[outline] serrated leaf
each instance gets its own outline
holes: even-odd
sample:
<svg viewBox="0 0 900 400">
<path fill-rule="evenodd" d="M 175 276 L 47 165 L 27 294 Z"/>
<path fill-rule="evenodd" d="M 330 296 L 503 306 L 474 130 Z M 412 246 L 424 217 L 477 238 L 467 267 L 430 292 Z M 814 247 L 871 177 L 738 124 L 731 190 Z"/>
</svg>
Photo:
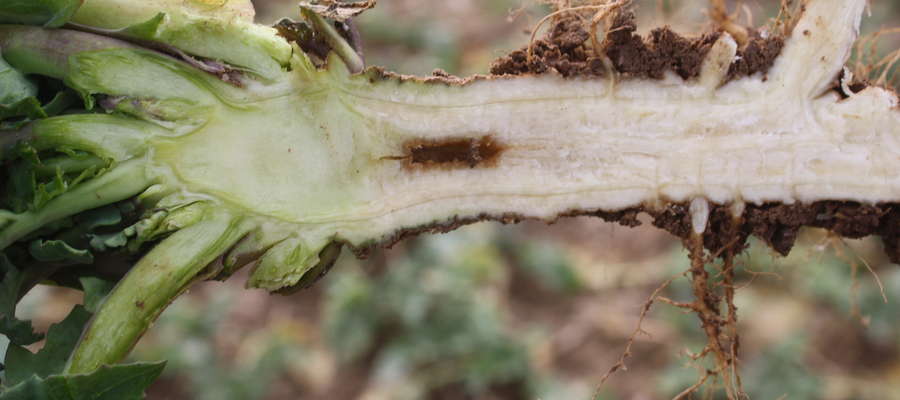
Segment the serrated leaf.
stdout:
<svg viewBox="0 0 900 400">
<path fill-rule="evenodd" d="M 10 313 L 9 315 L 0 316 L 0 333 L 8 338 L 11 343 L 16 343 L 26 345 L 32 344 L 41 340 L 42 336 L 34 332 L 34 329 L 30 321 L 19 320 L 13 317 Z"/>
<path fill-rule="evenodd" d="M 33 210 L 39 210 L 51 200 L 65 193 L 70 188 L 61 170 L 57 170 L 52 179 L 48 182 L 37 182 L 34 192 L 33 201 L 31 208 Z"/>
<path fill-rule="evenodd" d="M 111 366 L 105 366 L 90 374 L 74 375 L 56 375 L 44 378 L 33 377 L 11 388 L 0 393 L 0 400 L 138 400 L 144 398 L 144 392 L 160 374 L 165 366 L 165 361 L 156 363 L 141 363 Z"/>
<path fill-rule="evenodd" d="M 62 240 L 74 246 L 88 250 L 92 250 L 104 251 L 105 249 L 93 246 L 89 249 L 87 247 L 94 236 L 93 232 L 97 229 L 101 228 L 112 227 L 122 222 L 122 212 L 115 205 L 111 205 L 91 210 L 82 213 L 73 218 L 73 227 L 65 231 L 54 237 L 55 240 Z"/>
<path fill-rule="evenodd" d="M 18 129 L 29 121 L 56 115 L 64 111 L 76 103 L 78 97 L 70 90 L 60 89 L 51 101 L 44 105 L 37 99 L 38 91 L 38 86 L 22 73 L 9 65 L 4 59 L 0 58 L 0 120 L 14 119 L 9 121 L 4 121 L 0 129 Z M 4 6 L 0 5 L 0 10 Z"/>
<path fill-rule="evenodd" d="M 77 104 L 78 98 L 72 91 L 64 90 L 59 92 L 47 103 L 42 105 L 38 99 L 33 96 L 25 97 L 13 103 L 6 103 L 0 102 L 0 120 L 12 118 L 23 118 L 20 120 L 10 122 L 2 129 L 17 129 L 28 122 L 37 119 L 45 118 L 57 115 Z"/>
<path fill-rule="evenodd" d="M 42 335 L 35 333 L 30 321 L 22 321 L 15 318 L 15 307 L 18 300 L 22 285 L 25 280 L 25 276 L 9 261 L 5 254 L 0 253 L 0 270 L 3 274 L 3 279 L 0 283 L 0 334 L 4 335 L 9 339 L 12 344 L 25 346 L 34 343 L 42 339 Z"/>
<path fill-rule="evenodd" d="M 78 280 L 80 280 L 84 294 L 84 306 L 89 312 L 94 313 L 97 311 L 105 298 L 115 286 L 115 282 L 108 281 L 103 279 L 92 277 L 83 277 Z"/>
<path fill-rule="evenodd" d="M 37 185 L 33 165 L 30 161 L 24 160 L 20 160 L 7 167 L 9 177 L 6 183 L 6 197 L 5 201 L 12 212 L 21 213 L 29 210 L 32 203 Z M 18 149 L 19 157 L 25 156 L 26 149 Z"/>
<path fill-rule="evenodd" d="M 4 384 L 8 386 L 15 385 L 28 379 L 33 376 L 43 378 L 62 372 L 69 357 L 91 315 L 83 306 L 77 305 L 63 321 L 50 327 L 48 331 L 46 343 L 42 349 L 36 353 L 32 353 L 24 347 L 12 344 L 7 351 L 5 362 L 6 367 L 5 374 L 6 380 Z"/>
<path fill-rule="evenodd" d="M 38 100 L 38 86 L 24 74 L 11 66 L 0 56 L 0 121 L 11 119 L 0 124 L 0 129 L 19 129 L 31 120 L 40 119 L 59 114 L 72 106 L 77 98 L 73 92 L 61 88 L 51 101 L 44 105 Z M 5 4 L 0 6 L 0 19 L 2 19 L 2 11 Z"/>
<path fill-rule="evenodd" d="M 123 232 L 116 233 L 96 235 L 91 235 L 90 244 L 91 247 L 96 250 L 102 252 L 113 249 L 124 247 L 128 242 L 128 236 Z"/>
<path fill-rule="evenodd" d="M 0 104 L 0 119 L 4 119 L 18 117 L 23 117 L 27 120 L 46 118 L 47 116 L 38 100 L 34 97 L 27 97 L 8 105 Z"/>
<path fill-rule="evenodd" d="M 92 264 L 94 258 L 90 251 L 75 249 L 65 242 L 60 240 L 34 240 L 29 247 L 29 252 L 37 261 L 71 264 Z"/>
<path fill-rule="evenodd" d="M 4 0 L 0 5 L 0 23 L 6 23 L 36 25 L 42 25 L 48 27 L 59 27 L 68 22 L 82 4 L 83 0 Z"/>
<path fill-rule="evenodd" d="M 65 111 L 79 102 L 80 100 L 79 96 L 71 90 L 62 90 L 57 93 L 50 102 L 46 103 L 43 107 L 44 112 L 48 117 L 58 115 Z"/>
<path fill-rule="evenodd" d="M 0 92 L 0 107 L 17 103 L 27 98 L 36 96 L 38 92 L 37 86 L 22 73 L 10 66 L 4 59 L 0 58 L 0 88 L 3 88 Z M 0 117 L 2 117 L 2 108 L 0 108 Z"/>
<path fill-rule="evenodd" d="M 6 184 L 6 195 L 4 200 L 9 209 L 16 213 L 39 210 L 52 200 L 64 194 L 81 183 L 95 177 L 107 169 L 97 166 L 92 166 L 80 171 L 64 171 L 60 168 L 45 165 L 35 149 L 27 144 L 22 143 L 15 146 L 12 158 L 19 159 L 7 167 L 8 177 Z M 74 159 L 84 158 L 85 154 L 73 152 L 65 155 Z"/>
<path fill-rule="evenodd" d="M 118 207 L 111 205 L 96 209 L 90 210 L 80 214 L 78 217 L 79 225 L 84 225 L 89 232 L 97 228 L 104 227 L 113 226 L 120 223 L 122 220 L 122 212 Z"/>
</svg>

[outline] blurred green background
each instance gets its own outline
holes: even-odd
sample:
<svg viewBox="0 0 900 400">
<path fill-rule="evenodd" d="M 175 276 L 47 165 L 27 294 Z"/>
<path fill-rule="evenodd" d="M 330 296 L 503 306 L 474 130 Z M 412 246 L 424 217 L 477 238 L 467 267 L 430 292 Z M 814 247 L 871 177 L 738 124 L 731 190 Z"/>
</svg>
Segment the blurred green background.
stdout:
<svg viewBox="0 0 900 400">
<path fill-rule="evenodd" d="M 657 286 L 688 268 L 687 256 L 676 241 L 664 233 L 648 227 L 629 229 L 588 218 L 562 220 L 552 225 L 525 223 L 514 226 L 481 223 L 449 234 L 414 238 L 360 261 L 345 253 L 333 271 L 313 289 L 287 297 L 243 289 L 244 274 L 223 283 L 203 283 L 175 302 L 135 350 L 133 357 L 141 360 L 169 359 L 168 369 L 147 395 L 150 400 L 351 399 L 590 399 L 602 375 L 615 363 L 636 326 L 642 305 Z M 744 387 L 753 399 L 900 399 L 900 269 L 883 258 L 878 240 L 843 241 L 810 229 L 789 258 L 780 258 L 759 244 L 741 257 L 737 304 L 740 309 Z M 437 67 L 457 76 L 488 72 L 490 61 L 528 42 L 528 31 L 549 8 L 530 0 L 385 0 L 358 19 L 368 63 L 407 74 L 429 74 Z M 692 365 L 685 351 L 699 351 L 706 342 L 695 316 L 658 303 L 643 323 L 647 336 L 638 336 L 626 371 L 617 372 L 601 389 L 600 399 L 668 399 L 695 382 L 700 365 Z M 669 24 L 686 33 L 705 29 L 704 1 L 636 1 L 642 28 Z M 22 305 L 23 316 L 35 316 L 39 330 L 62 318 L 81 295 L 61 288 L 36 289 Z M 874 0 L 864 31 L 900 26 L 900 1 Z M 267 23 L 299 13 L 291 0 L 259 0 L 258 19 Z M 745 1 L 755 25 L 761 25 L 778 10 L 775 1 Z M 689 281 L 678 279 L 664 293 L 677 301 L 690 299 Z M 878 273 L 889 301 L 885 303 L 865 263 Z M 723 398 L 711 385 L 694 398 Z M 881 52 L 900 47 L 895 38 L 886 38 Z"/>
</svg>

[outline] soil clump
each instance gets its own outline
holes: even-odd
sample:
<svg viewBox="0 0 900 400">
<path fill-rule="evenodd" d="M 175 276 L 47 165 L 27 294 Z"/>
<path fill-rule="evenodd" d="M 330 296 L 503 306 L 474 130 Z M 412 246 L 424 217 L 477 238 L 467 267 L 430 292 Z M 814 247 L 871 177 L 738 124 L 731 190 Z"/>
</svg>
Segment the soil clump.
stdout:
<svg viewBox="0 0 900 400">
<path fill-rule="evenodd" d="M 803 227 L 823 228 L 845 238 L 856 239 L 872 235 L 881 236 L 886 254 L 895 263 L 900 261 L 900 204 L 886 204 L 870 205 L 853 202 L 835 201 L 821 201 L 808 204 L 788 204 L 772 203 L 759 205 L 747 204 L 742 215 L 734 217 L 730 205 L 711 205 L 708 225 L 702 237 L 704 247 L 713 254 L 722 254 L 726 251 L 741 252 L 747 245 L 747 240 L 751 235 L 757 237 L 781 255 L 786 256 L 793 247 Z M 688 203 L 674 203 L 660 210 L 638 209 L 653 216 L 653 225 L 662 229 L 686 241 L 690 240 L 693 230 Z M 604 216 L 605 220 L 629 226 L 633 223 L 631 217 L 620 221 Z"/>
<path fill-rule="evenodd" d="M 601 77 L 609 74 L 610 68 L 625 78 L 652 79 L 663 79 L 665 71 L 672 71 L 685 80 L 697 77 L 700 73 L 703 62 L 713 44 L 721 36 L 721 32 L 711 32 L 695 37 L 684 37 L 667 27 L 654 29 L 646 38 L 636 34 L 635 15 L 631 12 L 623 12 L 614 16 L 605 39 L 597 50 L 592 47 L 588 26 L 580 16 L 567 14 L 556 18 L 546 37 L 497 60 L 492 64 L 491 71 L 492 75 L 538 75 L 555 71 L 564 77 Z M 730 67 L 727 76 L 728 81 L 761 72 L 765 74 L 772 65 L 784 46 L 784 38 L 778 35 L 752 30 L 747 44 L 739 49 L 735 61 Z"/>
</svg>

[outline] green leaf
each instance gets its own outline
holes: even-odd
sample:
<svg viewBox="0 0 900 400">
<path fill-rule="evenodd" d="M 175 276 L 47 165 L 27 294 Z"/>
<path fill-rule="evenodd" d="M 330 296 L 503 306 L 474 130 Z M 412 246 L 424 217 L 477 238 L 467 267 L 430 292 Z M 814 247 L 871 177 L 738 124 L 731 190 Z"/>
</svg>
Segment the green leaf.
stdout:
<svg viewBox="0 0 900 400">
<path fill-rule="evenodd" d="M 45 345 L 38 353 L 32 353 L 22 346 L 12 345 L 8 349 L 5 360 L 6 369 L 5 373 L 6 381 L 3 383 L 9 387 L 25 381 L 33 376 L 45 378 L 51 375 L 61 373 L 85 326 L 92 315 L 83 307 L 77 304 L 63 321 L 50 327 Z"/>
<path fill-rule="evenodd" d="M 71 90 L 61 89 L 50 102 L 43 106 L 37 98 L 38 94 L 38 86 L 23 73 L 17 70 L 7 63 L 5 59 L 0 56 L 0 120 L 21 117 L 25 117 L 25 119 L 14 124 L 6 123 L 0 129 L 15 129 L 29 120 L 44 118 L 58 114 L 72 106 L 77 98 Z M 2 18 L 2 10 L 4 6 L 0 4 L 0 18 Z"/>
<path fill-rule="evenodd" d="M 77 103 L 80 99 L 73 90 L 62 90 L 55 95 L 53 99 L 42 107 L 44 112 L 48 117 L 58 115 L 65 111 Z"/>
<path fill-rule="evenodd" d="M 98 175 L 107 169 L 90 161 L 80 162 L 90 158 L 97 158 L 78 152 L 65 153 L 65 156 L 48 160 L 52 164 L 45 164 L 34 148 L 27 144 L 18 144 L 15 149 L 13 157 L 20 159 L 7 167 L 8 179 L 6 183 L 6 196 L 3 200 L 10 210 L 16 213 L 39 210 L 52 200 L 66 193 L 81 183 Z M 67 162 L 63 162 L 64 158 L 68 158 Z"/>
<path fill-rule="evenodd" d="M 0 393 L 0 400 L 138 400 L 144 398 L 144 392 L 160 374 L 164 368 L 165 362 L 156 363 L 141 363 L 111 366 L 105 366 L 89 374 L 71 375 L 66 376 L 56 375 L 43 379 L 33 376 L 28 380 Z"/>
<path fill-rule="evenodd" d="M 0 100 L 0 119 L 5 119 L 17 117 L 25 117 L 24 123 L 30 120 L 45 118 L 57 115 L 75 105 L 79 98 L 72 90 L 61 90 L 47 103 L 42 105 L 36 97 L 32 96 L 25 97 L 7 104 Z M 4 128 L 7 129 L 14 128 L 15 126 Z M 0 84 L 5 83 L 0 80 Z"/>
<path fill-rule="evenodd" d="M 35 333 L 30 321 L 23 321 L 15 319 L 15 307 L 25 279 L 25 274 L 19 271 L 8 259 L 5 254 L 0 253 L 0 270 L 3 274 L 3 279 L 0 283 L 0 334 L 4 335 L 10 340 L 11 344 L 24 346 L 40 341 L 43 336 Z"/>
<path fill-rule="evenodd" d="M 80 280 L 84 293 L 84 306 L 90 313 L 96 313 L 105 298 L 114 287 L 116 283 L 102 279 L 93 277 L 82 277 Z"/>
<path fill-rule="evenodd" d="M 9 177 L 7 183 L 5 200 L 10 210 L 16 213 L 21 213 L 29 210 L 34 198 L 34 194 L 37 188 L 37 184 L 34 172 L 33 162 L 26 160 L 20 160 L 7 167 Z M 24 155 L 24 151 L 17 151 L 20 157 Z"/>
<path fill-rule="evenodd" d="M 5 119 L 17 117 L 25 117 L 28 119 L 35 119 L 46 118 L 47 116 L 38 100 L 34 97 L 27 97 L 8 105 L 0 104 L 0 119 Z"/>
<path fill-rule="evenodd" d="M 74 226 L 68 230 L 55 237 L 55 239 L 64 241 L 74 246 L 81 248 L 86 248 L 91 245 L 90 250 L 105 251 L 107 247 L 99 247 L 94 245 L 93 242 L 98 234 L 94 233 L 97 229 L 111 229 L 115 230 L 120 229 L 116 226 L 123 222 L 123 218 L 122 211 L 116 205 L 110 205 L 101 208 L 90 210 L 78 215 L 74 219 Z M 119 234 L 119 232 L 111 233 L 114 235 Z"/>
<path fill-rule="evenodd" d="M 90 251 L 75 249 L 65 242 L 60 240 L 34 240 L 29 247 L 30 254 L 38 261 L 71 264 L 93 264 L 93 256 Z"/>
<path fill-rule="evenodd" d="M 166 13 L 160 12 L 150 19 L 146 21 L 125 28 L 121 31 L 123 32 L 137 38 L 148 39 L 152 39 L 156 38 L 162 25 L 165 21 L 166 17 Z"/>
<path fill-rule="evenodd" d="M 10 105 L 15 104 L 27 98 L 36 96 L 38 92 L 37 86 L 22 73 L 11 67 L 4 59 L 0 58 L 0 107 L 4 107 Z M 0 118 L 2 118 L 2 108 L 0 108 Z"/>
<path fill-rule="evenodd" d="M 30 119 L 46 118 L 47 114 L 43 110 L 40 103 L 36 98 L 38 91 L 37 85 L 26 77 L 23 73 L 11 67 L 4 59 L 0 58 L 0 120 L 16 117 L 26 117 Z M 0 6 L 1 11 L 3 6 Z"/>
<path fill-rule="evenodd" d="M 41 25 L 54 28 L 59 27 L 68 22 L 82 4 L 83 0 L 4 0 L 0 5 L 0 23 L 5 23 L 35 25 Z"/>
<path fill-rule="evenodd" d="M 91 235 L 90 244 L 91 247 L 98 251 L 104 252 L 112 249 L 121 248 L 128 244 L 128 237 L 125 232 L 119 232 L 115 233 L 95 235 Z"/>
<path fill-rule="evenodd" d="M 77 95 L 71 90 L 64 90 L 57 93 L 51 101 L 46 104 L 42 105 L 36 97 L 26 97 L 12 104 L 5 104 L 0 100 L 0 130 L 15 130 L 20 129 L 25 126 L 29 122 L 38 119 L 46 118 L 57 115 L 68 109 L 75 104 L 78 99 Z M 0 84 L 4 84 L 1 80 Z"/>
</svg>

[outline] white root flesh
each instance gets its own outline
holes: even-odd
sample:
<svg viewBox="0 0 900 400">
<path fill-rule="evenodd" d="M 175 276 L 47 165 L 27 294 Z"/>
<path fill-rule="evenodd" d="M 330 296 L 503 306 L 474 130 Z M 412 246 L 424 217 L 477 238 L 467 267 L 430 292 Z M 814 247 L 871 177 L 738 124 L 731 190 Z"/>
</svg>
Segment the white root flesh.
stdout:
<svg viewBox="0 0 900 400">
<path fill-rule="evenodd" d="M 896 93 L 873 86 L 844 100 L 833 90 L 854 41 L 865 0 L 812 0 L 769 74 L 739 79 L 711 91 L 722 83 L 729 55 L 733 61 L 734 44 L 726 34 L 713 48 L 699 80 L 686 82 L 673 75 L 662 81 L 631 80 L 618 83 L 613 91 L 604 80 L 566 80 L 555 75 L 479 81 L 464 87 L 430 92 L 406 90 L 410 85 L 386 83 L 368 92 L 346 91 L 347 100 L 362 115 L 374 116 L 367 123 L 388 136 L 382 153 L 372 158 L 397 154 L 405 140 L 490 136 L 508 147 L 494 169 L 406 171 L 400 162 L 381 162 L 364 182 L 368 189 L 348 226 L 328 215 L 306 221 L 338 226 L 337 230 L 353 241 L 392 231 L 397 226 L 416 226 L 444 217 L 510 213 L 548 219 L 571 210 L 616 210 L 643 205 L 705 198 L 714 203 L 809 203 L 821 200 L 844 200 L 870 204 L 900 201 L 900 177 L 895 171 L 900 149 L 900 115 Z M 361 233 L 358 220 L 369 220 L 371 229 Z M 361 132 L 353 140 L 364 142 L 371 140 Z"/>
</svg>

